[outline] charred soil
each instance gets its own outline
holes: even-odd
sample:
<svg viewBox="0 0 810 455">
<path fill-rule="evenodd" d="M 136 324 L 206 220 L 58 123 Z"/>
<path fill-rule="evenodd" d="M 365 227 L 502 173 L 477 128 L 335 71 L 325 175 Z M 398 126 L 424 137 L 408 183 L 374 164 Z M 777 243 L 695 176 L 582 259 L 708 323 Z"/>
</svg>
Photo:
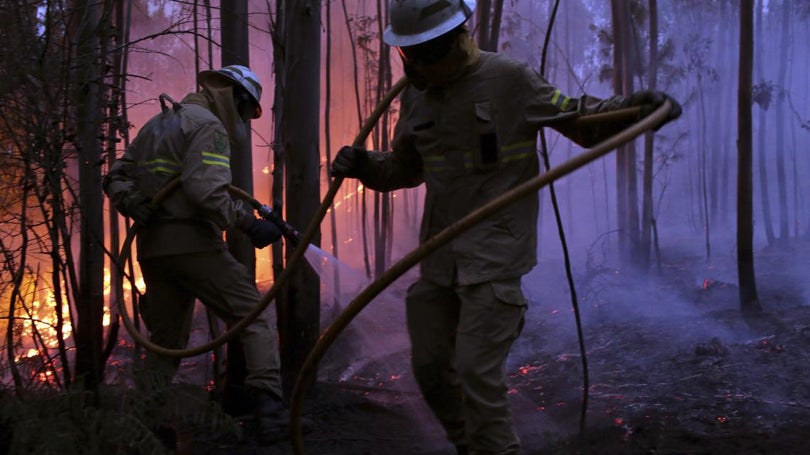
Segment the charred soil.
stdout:
<svg viewBox="0 0 810 455">
<path fill-rule="evenodd" d="M 531 302 L 526 325 L 507 366 L 509 393 L 524 454 L 810 454 L 810 378 L 806 372 L 810 361 L 810 307 L 804 295 L 802 271 L 808 246 L 802 245 L 787 252 L 764 251 L 757 259 L 759 298 L 764 312 L 746 318 L 741 313 L 733 260 L 709 261 L 699 256 L 682 256 L 661 265 L 653 275 L 631 276 L 603 265 L 580 272 L 578 298 L 587 365 L 588 394 L 583 394 L 585 376 L 570 298 L 564 277 L 546 273 L 526 277 L 541 290 L 527 293 Z M 440 427 L 424 405 L 410 374 L 407 346 L 351 364 L 341 375 L 323 375 L 307 399 L 306 414 L 313 422 L 313 430 L 304 436 L 305 451 L 310 455 L 413 454 L 454 454 L 453 448 L 445 441 Z M 249 438 L 228 447 L 190 440 L 190 453 L 292 453 L 289 442 L 261 448 L 250 445 Z M 381 332 L 371 335 L 380 339 L 403 330 L 400 319 L 389 315 Z M 401 302 L 391 301 L 381 304 L 401 308 Z"/>
<path fill-rule="evenodd" d="M 744 317 L 740 307 L 733 253 L 708 261 L 702 253 L 665 252 L 649 274 L 631 274 L 617 266 L 591 260 L 580 270 L 574 270 L 578 312 L 573 311 L 572 295 L 559 260 L 540 264 L 524 281 L 530 304 L 525 327 L 507 363 L 507 383 L 517 431 L 525 454 L 810 454 L 810 390 L 810 305 L 806 296 L 806 270 L 810 270 L 810 246 L 794 243 L 789 249 L 758 251 L 756 266 L 760 314 Z M 319 377 L 304 401 L 305 416 L 313 423 L 302 440 L 307 455 L 450 455 L 455 452 L 422 399 L 411 375 L 403 306 L 405 290 L 415 276 L 409 274 L 373 302 L 344 331 L 319 364 Z M 149 427 L 155 410 L 145 397 L 115 398 L 92 419 L 77 397 L 48 398 L 37 408 L 8 399 L 0 400 L 0 454 L 13 447 L 58 446 L 59 453 L 168 453 L 203 455 L 293 454 L 290 440 L 261 448 L 254 443 L 251 419 L 226 417 L 199 384 L 178 384 L 162 417 L 169 426 Z M 79 448 L 101 441 L 111 450 L 93 452 Z M 577 332 L 577 313 L 580 320 L 587 370 L 584 365 Z M 328 308 L 322 317 L 327 324 L 340 308 Z M 58 453 L 34 449 L 7 453 Z M 159 438 L 174 450 L 161 452 Z"/>
</svg>

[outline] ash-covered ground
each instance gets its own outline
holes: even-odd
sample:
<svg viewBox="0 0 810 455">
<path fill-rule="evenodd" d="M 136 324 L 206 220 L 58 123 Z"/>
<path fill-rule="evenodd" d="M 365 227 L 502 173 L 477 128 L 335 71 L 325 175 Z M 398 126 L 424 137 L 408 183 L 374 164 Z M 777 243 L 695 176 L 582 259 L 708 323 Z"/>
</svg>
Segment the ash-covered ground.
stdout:
<svg viewBox="0 0 810 455">
<path fill-rule="evenodd" d="M 664 253 L 660 268 L 655 264 L 649 276 L 632 275 L 605 264 L 590 265 L 574 272 L 588 371 L 587 404 L 584 408 L 584 371 L 571 297 L 561 263 L 543 263 L 525 279 L 530 305 L 526 326 L 508 362 L 508 383 L 517 428 L 525 454 L 810 454 L 810 374 L 810 306 L 804 291 L 808 246 L 801 244 L 782 251 L 760 251 L 756 258 L 758 295 L 764 311 L 758 318 L 744 318 L 741 314 L 733 256 L 708 260 L 702 254 Z M 413 275 L 409 273 L 365 309 L 321 361 L 319 382 L 305 401 L 305 410 L 315 427 L 303 437 L 307 455 L 414 454 L 438 455 L 455 453 L 421 399 L 411 374 L 403 309 L 404 292 Z M 248 421 L 245 439 L 227 444 L 188 434 L 178 452 L 219 454 L 232 453 L 292 454 L 289 442 L 261 448 L 250 443 Z"/>
</svg>

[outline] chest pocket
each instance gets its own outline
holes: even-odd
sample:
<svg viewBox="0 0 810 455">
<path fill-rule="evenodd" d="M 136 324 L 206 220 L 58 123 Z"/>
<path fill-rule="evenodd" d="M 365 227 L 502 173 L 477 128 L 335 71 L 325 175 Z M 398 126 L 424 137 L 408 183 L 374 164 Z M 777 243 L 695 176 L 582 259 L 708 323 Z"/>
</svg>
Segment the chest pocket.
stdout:
<svg viewBox="0 0 810 455">
<path fill-rule="evenodd" d="M 476 123 L 476 134 L 478 138 L 478 148 L 477 153 L 473 153 L 473 161 L 477 169 L 482 170 L 488 170 L 496 167 L 499 161 L 500 152 L 493 106 L 489 101 L 483 102 L 475 103 L 474 108 Z"/>
</svg>

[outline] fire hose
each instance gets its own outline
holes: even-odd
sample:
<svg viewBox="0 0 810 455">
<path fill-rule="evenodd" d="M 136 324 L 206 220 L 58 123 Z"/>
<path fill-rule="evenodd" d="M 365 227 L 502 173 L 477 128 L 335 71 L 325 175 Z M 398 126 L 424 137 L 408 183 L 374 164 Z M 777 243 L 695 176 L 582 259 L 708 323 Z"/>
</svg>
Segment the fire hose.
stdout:
<svg viewBox="0 0 810 455">
<path fill-rule="evenodd" d="M 130 317 L 122 300 L 118 300 L 118 309 L 125 327 L 134 340 L 145 348 L 155 353 L 171 357 L 189 357 L 201 354 L 216 348 L 231 339 L 259 316 L 276 296 L 301 261 L 310 243 L 319 229 L 322 220 L 331 206 L 343 180 L 339 177 L 333 180 L 321 205 L 303 235 L 287 224 L 279 226 L 285 236 L 295 247 L 283 270 L 271 288 L 252 311 L 215 339 L 195 347 L 180 349 L 171 349 L 155 344 L 140 332 Z M 408 83 L 407 78 L 402 78 L 388 91 L 365 121 L 354 140 L 353 145 L 358 146 L 363 145 L 380 117 L 387 109 L 391 102 Z M 231 194 L 246 199 L 263 218 L 276 222 L 281 219 L 276 212 L 255 199 L 248 193 L 230 184 L 228 190 Z M 120 253 L 114 259 L 121 270 L 131 250 L 131 246 L 138 225 L 133 225 L 128 231 Z M 158 204 L 179 187 L 179 179 L 175 178 L 163 187 L 153 198 L 153 202 Z"/>
<path fill-rule="evenodd" d="M 667 117 L 671 109 L 671 103 L 667 100 L 650 114 L 619 133 L 611 137 L 571 159 L 525 182 L 475 210 L 446 228 L 404 256 L 356 296 L 325 330 L 303 363 L 294 387 L 291 402 L 290 412 L 292 439 L 294 452 L 298 455 L 304 454 L 301 424 L 304 397 L 316 374 L 317 364 L 337 337 L 360 312 L 380 293 L 402 275 L 433 251 L 505 207 L 537 191 L 552 182 L 566 176 L 647 131 L 661 124 Z M 638 114 L 638 107 L 616 111 L 612 117 L 607 113 L 597 115 L 613 118 Z M 333 187 L 340 185 L 340 178 L 333 181 Z M 331 200 L 326 199 L 322 205 L 331 206 Z M 586 117 L 582 117 L 583 121 L 588 121 Z"/>
</svg>

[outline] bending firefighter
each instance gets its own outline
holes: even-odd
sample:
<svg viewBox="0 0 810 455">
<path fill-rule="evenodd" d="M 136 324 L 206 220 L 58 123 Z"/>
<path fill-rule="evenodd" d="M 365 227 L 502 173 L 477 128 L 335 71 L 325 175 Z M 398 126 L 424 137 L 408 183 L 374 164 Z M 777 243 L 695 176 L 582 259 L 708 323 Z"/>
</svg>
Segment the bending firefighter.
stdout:
<svg viewBox="0 0 810 455">
<path fill-rule="evenodd" d="M 234 323 L 250 313 L 261 300 L 250 272 L 230 254 L 223 239 L 223 231 L 242 230 L 256 248 L 263 248 L 282 237 L 274 223 L 256 218 L 251 207 L 240 200 L 233 200 L 227 190 L 231 182 L 230 159 L 232 146 L 243 144 L 249 133 L 248 121 L 261 115 L 260 99 L 262 88 L 256 75 L 245 66 L 231 65 L 216 71 L 202 71 L 197 78 L 202 92 L 188 94 L 185 98 L 146 123 L 123 155 L 111 167 L 103 182 L 104 190 L 120 213 L 135 220 L 137 228 L 137 253 L 146 287 L 140 310 L 153 342 L 166 348 L 183 349 L 188 342 L 195 299 L 199 300 L 225 321 Z M 269 443 L 287 436 L 288 425 L 282 402 L 277 335 L 266 314 L 261 315 L 240 334 L 247 370 L 245 383 L 253 395 L 259 443 Z M 142 387 L 160 387 L 170 383 L 181 360 L 148 352 L 137 382 Z M 155 193 L 175 177 L 180 178 L 180 188 L 169 195 L 159 208 L 150 202 Z"/>
<path fill-rule="evenodd" d="M 578 126 L 575 120 L 584 115 L 641 105 L 648 113 L 670 97 L 662 92 L 648 91 L 602 99 L 586 95 L 570 99 L 525 64 L 499 54 L 478 50 L 464 24 L 477 6 L 473 0 L 414 0 L 390 2 L 390 24 L 382 38 L 398 51 L 411 84 L 401 93 L 401 109 L 390 153 L 345 146 L 337 154 L 331 169 L 334 176 L 359 178 L 366 187 L 382 192 L 425 184 L 426 194 L 419 241 L 423 242 L 486 203 L 539 174 L 540 168 L 536 148 L 537 132 L 549 126 L 583 147 L 592 146 L 629 125 L 634 119 Z M 537 194 L 515 203 L 452 240 L 421 261 L 419 278 L 409 289 L 406 299 L 407 324 L 411 342 L 413 371 L 421 392 L 459 454 L 519 454 L 521 444 L 514 429 L 505 380 L 505 362 L 513 342 L 522 330 L 527 302 L 521 290 L 521 278 L 536 265 L 538 200 Z M 681 107 L 670 98 L 673 108 L 667 122 L 681 115 Z"/>
</svg>

